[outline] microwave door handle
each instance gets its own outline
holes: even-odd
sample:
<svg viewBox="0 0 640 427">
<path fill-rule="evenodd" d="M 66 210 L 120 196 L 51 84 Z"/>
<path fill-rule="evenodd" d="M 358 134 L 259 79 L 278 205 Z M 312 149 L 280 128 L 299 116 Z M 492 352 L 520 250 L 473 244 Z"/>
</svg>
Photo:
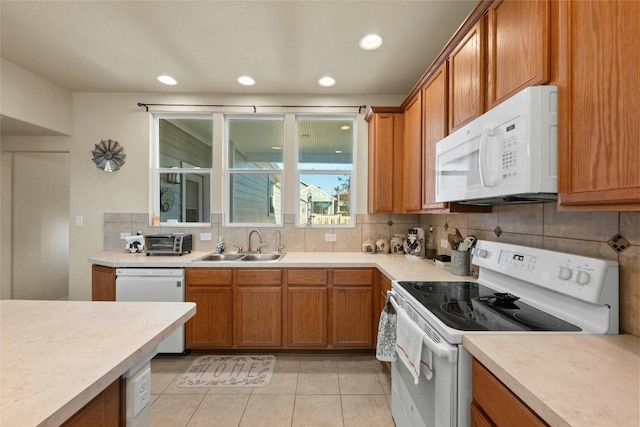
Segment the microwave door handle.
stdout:
<svg viewBox="0 0 640 427">
<path fill-rule="evenodd" d="M 426 346 L 438 357 L 447 359 L 451 363 L 456 363 L 457 359 L 457 346 L 449 346 L 442 343 L 437 343 L 432 340 L 426 334 L 423 341 Z M 401 310 L 403 310 L 398 304 L 395 297 L 395 293 L 391 291 L 387 291 L 387 298 L 391 303 L 397 314 Z"/>
<path fill-rule="evenodd" d="M 489 138 L 495 136 L 495 133 L 493 129 L 485 128 L 482 132 L 479 148 L 478 164 L 479 168 L 479 172 L 480 180 L 482 187 L 493 187 L 496 183 L 494 179 L 490 179 L 488 175 L 488 152 Z"/>
</svg>

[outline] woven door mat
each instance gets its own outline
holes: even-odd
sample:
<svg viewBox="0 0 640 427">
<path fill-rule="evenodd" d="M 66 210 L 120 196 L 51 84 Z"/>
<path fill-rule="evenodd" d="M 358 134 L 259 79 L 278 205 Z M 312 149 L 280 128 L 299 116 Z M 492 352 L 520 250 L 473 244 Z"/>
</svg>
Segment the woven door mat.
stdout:
<svg viewBox="0 0 640 427">
<path fill-rule="evenodd" d="M 260 387 L 268 385 L 271 380 L 276 361 L 276 357 L 272 355 L 261 355 L 257 356 L 247 355 L 233 355 L 227 356 L 205 355 L 195 360 L 190 367 L 180 378 L 177 384 L 179 388 L 198 387 Z"/>
</svg>

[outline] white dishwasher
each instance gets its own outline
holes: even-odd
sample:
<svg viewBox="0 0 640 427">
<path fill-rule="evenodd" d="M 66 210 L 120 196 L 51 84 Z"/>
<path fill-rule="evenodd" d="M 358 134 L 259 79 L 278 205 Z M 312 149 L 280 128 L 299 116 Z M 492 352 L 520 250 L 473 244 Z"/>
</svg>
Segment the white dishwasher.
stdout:
<svg viewBox="0 0 640 427">
<path fill-rule="evenodd" d="M 184 268 L 117 268 L 116 273 L 116 301 L 167 302 L 185 302 Z M 161 342 L 158 348 L 158 353 L 185 353 L 185 337 L 184 326 L 181 327 Z"/>
</svg>

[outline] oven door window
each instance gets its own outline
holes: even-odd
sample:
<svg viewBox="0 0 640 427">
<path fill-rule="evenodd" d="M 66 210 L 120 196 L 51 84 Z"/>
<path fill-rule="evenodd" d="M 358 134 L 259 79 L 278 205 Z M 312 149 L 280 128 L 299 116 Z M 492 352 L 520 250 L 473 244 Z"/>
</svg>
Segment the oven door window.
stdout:
<svg viewBox="0 0 640 427">
<path fill-rule="evenodd" d="M 429 380 L 422 374 L 418 384 L 415 385 L 412 375 L 403 363 L 399 361 L 392 363 L 392 412 L 396 425 L 419 426 L 455 426 L 456 416 L 457 363 L 450 363 L 447 358 L 438 357 L 433 352 L 433 377 Z M 427 350 L 423 347 L 423 354 Z"/>
</svg>

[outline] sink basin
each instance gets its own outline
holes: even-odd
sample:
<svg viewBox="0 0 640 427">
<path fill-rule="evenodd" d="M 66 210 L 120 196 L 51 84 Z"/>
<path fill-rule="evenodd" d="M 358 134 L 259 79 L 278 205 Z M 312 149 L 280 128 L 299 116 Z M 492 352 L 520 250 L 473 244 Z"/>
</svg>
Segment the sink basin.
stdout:
<svg viewBox="0 0 640 427">
<path fill-rule="evenodd" d="M 211 262 L 234 261 L 264 262 L 271 261 L 276 261 L 282 258 L 285 254 L 269 253 L 225 253 L 221 254 L 213 253 L 192 261 L 194 262 Z"/>
<path fill-rule="evenodd" d="M 276 261 L 280 259 L 283 255 L 282 254 L 272 253 L 258 253 L 254 254 L 247 254 L 243 256 L 240 260 L 243 261 Z"/>
<path fill-rule="evenodd" d="M 226 254 L 222 253 L 224 254 L 210 254 L 204 257 L 194 260 L 195 261 L 235 261 L 240 259 L 244 256 L 246 255 L 242 254 L 236 254 L 238 253 L 230 254 Z"/>
</svg>

